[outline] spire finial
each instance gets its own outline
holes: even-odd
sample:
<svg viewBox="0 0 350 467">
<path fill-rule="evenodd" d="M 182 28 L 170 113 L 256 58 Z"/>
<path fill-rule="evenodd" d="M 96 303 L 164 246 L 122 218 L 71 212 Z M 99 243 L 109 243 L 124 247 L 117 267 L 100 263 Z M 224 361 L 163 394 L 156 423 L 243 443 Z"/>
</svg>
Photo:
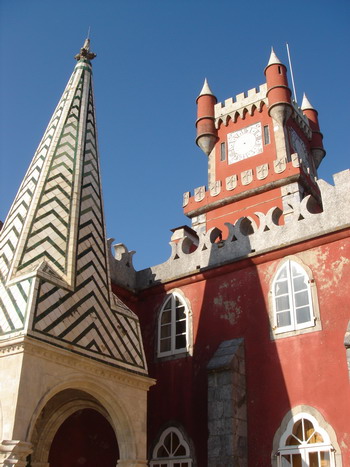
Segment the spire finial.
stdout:
<svg viewBox="0 0 350 467">
<path fill-rule="evenodd" d="M 303 111 L 306 110 L 315 110 L 311 104 L 305 93 L 304 92 L 303 97 L 301 108 Z"/>
<path fill-rule="evenodd" d="M 266 68 L 271 65 L 274 64 L 282 64 L 280 60 L 278 58 L 272 46 L 271 48 L 271 52 L 268 64 Z"/>
<path fill-rule="evenodd" d="M 90 52 L 90 41 L 89 36 L 90 32 L 90 28 L 89 26 L 88 36 L 85 41 L 83 46 L 80 50 L 80 53 L 76 54 L 74 58 L 77 60 L 86 59 L 91 60 L 95 58 L 97 54 Z"/>
<path fill-rule="evenodd" d="M 214 95 L 210 88 L 208 83 L 207 78 L 205 78 L 203 86 L 201 91 L 198 97 L 199 97 L 203 95 Z"/>
</svg>

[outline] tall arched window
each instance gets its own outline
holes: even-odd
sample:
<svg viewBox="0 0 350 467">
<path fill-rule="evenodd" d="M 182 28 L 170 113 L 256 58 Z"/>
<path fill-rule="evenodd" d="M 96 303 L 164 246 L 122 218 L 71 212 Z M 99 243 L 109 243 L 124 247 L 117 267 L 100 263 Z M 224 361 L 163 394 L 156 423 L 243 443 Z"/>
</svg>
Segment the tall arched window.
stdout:
<svg viewBox="0 0 350 467">
<path fill-rule="evenodd" d="M 181 432 L 176 427 L 168 427 L 162 434 L 153 451 L 153 455 L 150 464 L 151 467 L 192 467 L 192 459 L 190 455 L 190 449 Z"/>
<path fill-rule="evenodd" d="M 189 315 L 188 308 L 183 297 L 181 297 L 179 293 L 173 292 L 165 302 L 160 312 L 158 320 L 158 356 L 162 357 L 176 354 L 188 351 L 189 333 Z"/>
<path fill-rule="evenodd" d="M 302 266 L 296 262 L 291 260 L 286 260 L 278 270 L 274 279 L 272 291 L 273 295 L 274 319 L 274 331 L 277 333 L 291 331 L 313 326 L 315 322 L 309 276 Z"/>
<path fill-rule="evenodd" d="M 277 463 L 278 467 L 335 467 L 335 462 L 334 449 L 330 441 L 330 438 L 326 431 L 320 426 L 315 418 L 309 414 L 305 413 L 299 413 L 290 420 L 286 430 L 282 436 L 280 442 L 280 446 L 277 455 Z"/>
</svg>

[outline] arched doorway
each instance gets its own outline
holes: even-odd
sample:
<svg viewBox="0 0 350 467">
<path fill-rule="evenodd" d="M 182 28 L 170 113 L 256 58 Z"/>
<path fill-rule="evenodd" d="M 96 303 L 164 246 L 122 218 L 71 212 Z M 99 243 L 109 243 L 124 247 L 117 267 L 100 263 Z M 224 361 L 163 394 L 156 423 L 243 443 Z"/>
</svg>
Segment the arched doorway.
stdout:
<svg viewBox="0 0 350 467">
<path fill-rule="evenodd" d="M 50 467 L 95 467 L 100 465 L 106 467 L 115 467 L 119 458 L 119 453 L 117 441 L 113 428 L 105 417 L 97 411 L 91 408 L 86 408 L 77 411 L 70 415 L 62 424 L 55 435 L 49 453 L 49 463 Z"/>
</svg>

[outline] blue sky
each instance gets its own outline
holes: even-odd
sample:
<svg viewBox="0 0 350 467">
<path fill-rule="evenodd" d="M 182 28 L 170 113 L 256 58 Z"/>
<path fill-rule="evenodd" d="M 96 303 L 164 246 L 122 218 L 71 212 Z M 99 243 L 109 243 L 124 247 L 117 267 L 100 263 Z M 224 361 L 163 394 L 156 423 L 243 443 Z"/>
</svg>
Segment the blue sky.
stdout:
<svg viewBox="0 0 350 467">
<path fill-rule="evenodd" d="M 163 262 L 170 256 L 170 229 L 190 222 L 182 213 L 182 194 L 207 183 L 207 158 L 195 144 L 196 99 L 206 76 L 219 102 L 265 82 L 263 71 L 267 63 L 272 45 L 282 62 L 288 64 L 285 43 L 290 45 L 299 105 L 304 91 L 318 112 L 327 155 L 320 167 L 319 176 L 332 183 L 332 174 L 350 167 L 349 148 L 350 1 L 296 0 L 292 2 L 271 1 L 199 0 L 69 0 L 0 0 L 0 54 L 2 63 L 0 81 L 0 219 L 4 220 L 27 168 L 75 64 L 74 58 L 91 27 L 91 48 L 98 56 L 93 62 L 96 104 L 107 234 L 136 252 L 133 263 L 139 269 Z"/>
</svg>

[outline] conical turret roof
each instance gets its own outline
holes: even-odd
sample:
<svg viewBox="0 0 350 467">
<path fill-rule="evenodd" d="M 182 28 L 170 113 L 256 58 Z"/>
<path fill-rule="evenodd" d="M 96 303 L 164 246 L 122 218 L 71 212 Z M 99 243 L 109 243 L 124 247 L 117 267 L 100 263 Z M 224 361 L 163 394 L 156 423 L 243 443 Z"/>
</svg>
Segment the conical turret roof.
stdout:
<svg viewBox="0 0 350 467">
<path fill-rule="evenodd" d="M 266 68 L 271 65 L 274 64 L 280 64 L 281 66 L 282 62 L 279 59 L 274 51 L 273 47 L 271 47 L 271 51 L 269 61 L 266 67 Z"/>
<path fill-rule="evenodd" d="M 76 57 L 77 63 L 26 174 L 0 234 L 0 335 L 28 334 L 59 346 L 72 348 L 79 353 L 141 372 L 147 372 L 137 317 L 113 295 L 111 290 L 100 177 L 93 90 L 91 61 L 96 55 L 90 51 L 90 44 L 88 39 Z"/>
<path fill-rule="evenodd" d="M 315 110 L 311 103 L 309 101 L 305 93 L 304 92 L 301 108 L 303 110 Z"/>
</svg>

